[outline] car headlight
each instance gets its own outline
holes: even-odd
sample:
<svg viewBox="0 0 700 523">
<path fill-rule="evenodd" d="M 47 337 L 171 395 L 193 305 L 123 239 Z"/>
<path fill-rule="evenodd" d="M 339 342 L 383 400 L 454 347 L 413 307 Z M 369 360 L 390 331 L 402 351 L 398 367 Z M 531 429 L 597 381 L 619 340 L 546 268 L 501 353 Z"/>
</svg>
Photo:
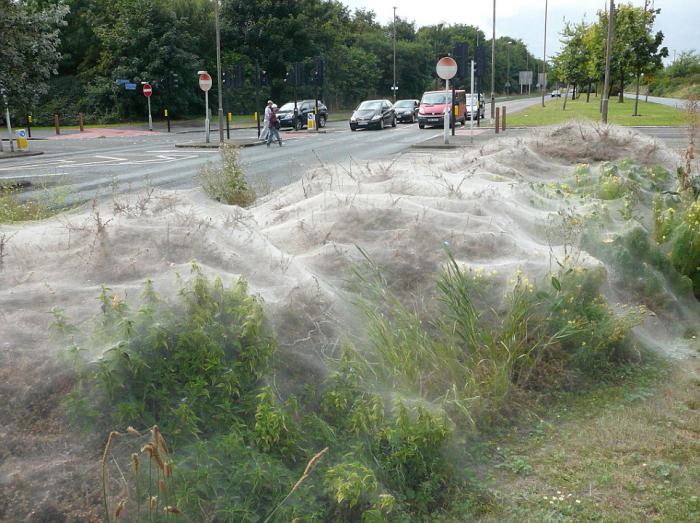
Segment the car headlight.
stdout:
<svg viewBox="0 0 700 523">
<path fill-rule="evenodd" d="M 353 115 L 352 117 L 351 115 L 350 121 L 352 122 L 356 122 L 357 118 Z"/>
<path fill-rule="evenodd" d="M 381 118 L 381 114 L 375 114 L 372 118 L 372 120 L 377 120 Z"/>
</svg>

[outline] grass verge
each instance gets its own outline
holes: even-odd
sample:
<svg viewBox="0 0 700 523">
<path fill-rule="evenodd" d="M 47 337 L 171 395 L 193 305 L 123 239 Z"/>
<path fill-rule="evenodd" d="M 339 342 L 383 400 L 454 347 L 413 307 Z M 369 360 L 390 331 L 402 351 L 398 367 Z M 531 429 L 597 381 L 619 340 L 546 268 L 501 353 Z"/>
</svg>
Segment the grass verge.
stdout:
<svg viewBox="0 0 700 523">
<path fill-rule="evenodd" d="M 700 481 L 700 384 L 698 363 L 670 368 L 659 362 L 644 368 L 622 372 L 621 379 L 598 387 L 584 394 L 567 394 L 547 417 L 486 443 L 488 459 L 480 461 L 483 480 L 493 486 L 494 505 L 479 521 L 666 521 L 683 522 L 698 521 L 700 510 L 697 486 Z"/>
<path fill-rule="evenodd" d="M 508 126 L 540 126 L 560 124 L 572 119 L 600 121 L 599 104 L 599 98 L 591 97 L 590 102 L 586 103 L 586 97 L 582 96 L 576 100 L 568 100 L 566 111 L 563 110 L 563 98 L 546 98 L 546 106 L 536 105 L 527 108 L 508 117 Z M 640 97 L 638 112 L 641 116 L 632 116 L 634 109 L 634 99 L 628 99 L 622 104 L 618 103 L 616 99 L 611 99 L 609 106 L 609 123 L 624 126 L 682 126 L 688 124 L 688 117 L 683 111 L 667 106 L 650 102 L 646 102 Z"/>
</svg>

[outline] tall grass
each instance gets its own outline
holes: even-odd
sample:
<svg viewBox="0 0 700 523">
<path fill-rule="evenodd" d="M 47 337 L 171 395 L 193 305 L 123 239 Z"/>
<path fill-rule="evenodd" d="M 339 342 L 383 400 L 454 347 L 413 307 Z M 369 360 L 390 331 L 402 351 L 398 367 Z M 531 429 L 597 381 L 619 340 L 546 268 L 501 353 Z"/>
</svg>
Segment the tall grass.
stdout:
<svg viewBox="0 0 700 523">
<path fill-rule="evenodd" d="M 361 302 L 368 321 L 369 336 L 375 352 L 357 354 L 379 382 L 393 389 L 403 390 L 429 401 L 441 404 L 456 423 L 476 429 L 489 426 L 516 407 L 522 392 L 528 389 L 543 389 L 558 380 L 547 376 L 551 370 L 561 377 L 569 373 L 593 372 L 609 366 L 623 357 L 628 347 L 627 335 L 634 322 L 629 318 L 615 316 L 597 291 L 603 281 L 595 270 L 566 268 L 552 278 L 549 287 L 539 291 L 522 273 L 517 275 L 499 310 L 480 310 L 475 303 L 479 291 L 473 275 L 461 267 L 448 250 L 446 263 L 437 283 L 440 306 L 438 315 L 431 319 L 421 318 L 417 311 L 405 305 L 391 292 L 375 266 L 368 260 L 369 270 L 357 271 L 372 298 Z"/>
</svg>

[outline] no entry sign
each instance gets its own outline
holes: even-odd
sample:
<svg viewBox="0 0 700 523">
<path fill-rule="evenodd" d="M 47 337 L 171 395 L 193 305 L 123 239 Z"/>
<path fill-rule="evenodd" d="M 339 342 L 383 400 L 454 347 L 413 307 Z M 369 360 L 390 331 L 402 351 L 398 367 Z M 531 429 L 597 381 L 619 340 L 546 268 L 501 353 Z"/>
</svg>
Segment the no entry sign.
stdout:
<svg viewBox="0 0 700 523">
<path fill-rule="evenodd" d="M 450 57 L 443 57 L 437 62 L 436 67 L 436 71 L 439 77 L 446 80 L 453 78 L 456 74 L 458 69 L 458 65 L 454 59 Z"/>
<path fill-rule="evenodd" d="M 199 75 L 199 85 L 202 90 L 206 92 L 210 90 L 212 86 L 212 80 L 211 76 L 207 73 L 203 73 Z"/>
<path fill-rule="evenodd" d="M 144 96 L 149 97 L 152 95 L 152 88 L 150 84 L 147 83 L 143 85 L 143 92 Z"/>
</svg>

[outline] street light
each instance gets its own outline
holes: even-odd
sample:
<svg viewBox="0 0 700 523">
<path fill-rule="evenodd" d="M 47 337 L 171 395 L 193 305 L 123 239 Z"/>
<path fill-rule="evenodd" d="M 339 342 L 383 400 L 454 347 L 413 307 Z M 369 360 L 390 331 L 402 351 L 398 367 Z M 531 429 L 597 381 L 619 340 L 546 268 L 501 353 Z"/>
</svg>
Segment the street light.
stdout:
<svg viewBox="0 0 700 523">
<path fill-rule="evenodd" d="M 393 83 L 392 87 L 393 95 L 393 101 L 396 102 L 397 87 L 396 82 L 396 11 L 397 7 L 395 5 L 393 8 Z"/>
<path fill-rule="evenodd" d="M 506 95 L 510 95 L 510 89 L 511 85 L 510 80 L 510 48 L 511 42 L 509 39 L 507 42 L 506 40 L 507 58 L 507 76 L 505 85 L 506 91 Z"/>
<path fill-rule="evenodd" d="M 491 121 L 493 121 L 495 116 L 495 73 L 495 35 L 496 13 L 496 0 L 493 0 L 492 40 L 491 75 Z"/>
<path fill-rule="evenodd" d="M 220 35 L 219 10 L 219 0 L 214 0 L 215 4 L 216 47 L 217 71 L 218 104 L 218 118 L 219 128 L 220 144 L 224 144 L 224 134 L 223 127 L 224 123 L 223 115 L 222 92 L 221 56 Z"/>
<path fill-rule="evenodd" d="M 546 74 L 547 76 L 546 67 L 546 53 L 547 31 L 547 18 L 548 4 L 548 0 L 545 0 L 545 7 L 544 30 L 544 38 L 543 61 L 543 78 L 541 82 L 537 82 L 542 84 L 541 103 L 542 107 L 545 107 L 545 91 L 547 87 Z"/>
</svg>

